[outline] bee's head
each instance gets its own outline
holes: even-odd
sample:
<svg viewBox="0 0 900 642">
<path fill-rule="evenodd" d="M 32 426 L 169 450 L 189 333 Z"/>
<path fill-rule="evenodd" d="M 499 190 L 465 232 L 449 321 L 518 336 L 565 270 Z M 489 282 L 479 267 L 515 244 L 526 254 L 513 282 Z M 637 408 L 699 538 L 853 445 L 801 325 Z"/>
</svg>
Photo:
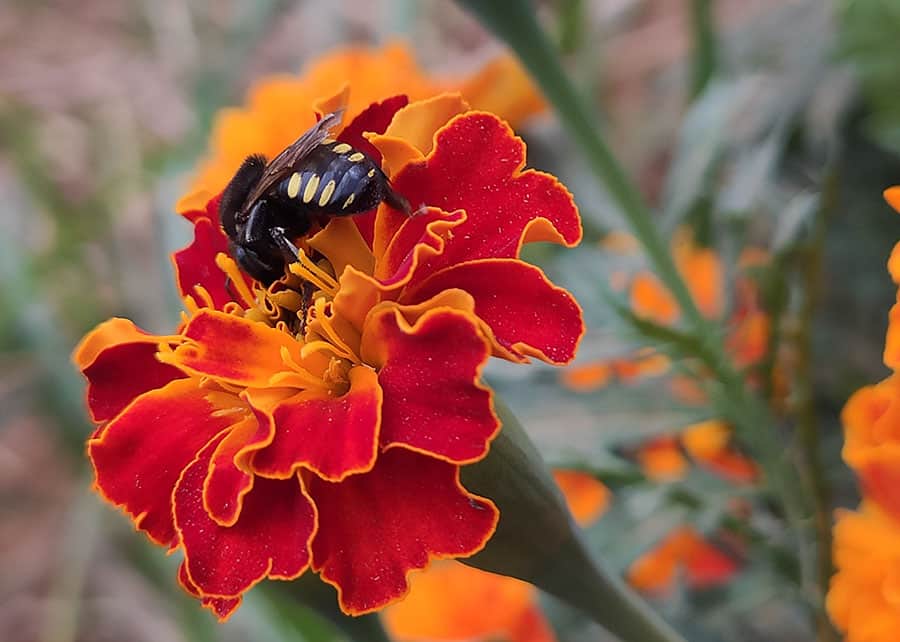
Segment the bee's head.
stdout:
<svg viewBox="0 0 900 642">
<path fill-rule="evenodd" d="M 219 214 L 221 225 L 230 239 L 236 240 L 238 233 L 237 229 L 239 216 L 250 194 L 262 178 L 267 162 L 263 155 L 253 155 L 246 158 L 223 192 L 219 205 Z"/>
</svg>

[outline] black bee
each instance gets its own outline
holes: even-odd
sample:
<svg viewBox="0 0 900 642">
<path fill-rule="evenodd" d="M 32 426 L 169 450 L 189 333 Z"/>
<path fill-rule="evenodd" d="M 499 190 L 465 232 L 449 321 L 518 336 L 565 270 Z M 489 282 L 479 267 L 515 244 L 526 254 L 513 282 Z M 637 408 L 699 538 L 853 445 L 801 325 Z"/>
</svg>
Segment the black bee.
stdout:
<svg viewBox="0 0 900 642">
<path fill-rule="evenodd" d="M 267 286 L 285 275 L 285 264 L 297 260 L 297 249 L 291 240 L 305 235 L 315 223 L 324 224 L 330 217 L 354 215 L 370 210 L 382 202 L 407 214 L 411 211 L 408 201 L 392 188 L 387 177 L 371 158 L 349 145 L 329 138 L 329 132 L 340 120 L 340 112 L 325 116 L 270 162 L 262 154 L 247 157 L 224 191 L 219 207 L 221 224 L 230 240 L 230 252 L 241 268 L 249 275 Z"/>
</svg>

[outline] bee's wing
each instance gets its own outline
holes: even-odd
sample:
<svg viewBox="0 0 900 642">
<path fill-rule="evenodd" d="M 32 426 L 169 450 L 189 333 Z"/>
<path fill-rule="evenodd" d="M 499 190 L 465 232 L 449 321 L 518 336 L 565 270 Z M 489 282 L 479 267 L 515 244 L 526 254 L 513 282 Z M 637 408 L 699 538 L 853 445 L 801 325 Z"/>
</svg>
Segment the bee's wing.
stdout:
<svg viewBox="0 0 900 642">
<path fill-rule="evenodd" d="M 324 115 L 318 122 L 305 132 L 293 143 L 272 160 L 267 166 L 259 182 L 244 204 L 252 204 L 265 194 L 270 188 L 286 176 L 292 173 L 300 161 L 313 149 L 328 138 L 331 129 L 340 123 L 343 114 L 343 110 Z"/>
</svg>

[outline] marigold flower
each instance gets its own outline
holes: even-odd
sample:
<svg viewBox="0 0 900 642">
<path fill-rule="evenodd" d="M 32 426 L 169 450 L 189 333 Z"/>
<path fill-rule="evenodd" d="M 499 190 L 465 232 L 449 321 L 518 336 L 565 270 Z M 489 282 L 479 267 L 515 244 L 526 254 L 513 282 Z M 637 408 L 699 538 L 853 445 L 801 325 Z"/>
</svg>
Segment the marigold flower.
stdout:
<svg viewBox="0 0 900 642">
<path fill-rule="evenodd" d="M 487 572 L 455 562 L 442 561 L 412 578 L 410 595 L 402 602 L 394 605 L 384 611 L 384 621 L 393 638 L 411 641 L 428 640 L 452 642 L 456 641 L 555 642 L 556 638 L 539 605 L 534 587 L 517 579 Z M 557 470 L 554 475 L 573 515 L 580 524 L 586 525 L 596 520 L 605 511 L 609 497 L 609 490 L 592 476 L 577 471 Z"/>
<path fill-rule="evenodd" d="M 834 562 L 837 570 L 831 581 L 826 603 L 828 612 L 833 622 L 845 635 L 846 642 L 894 642 L 900 629 L 900 522 L 873 504 L 864 503 L 858 512 L 839 511 L 834 531 Z"/>
<path fill-rule="evenodd" d="M 460 467 L 483 458 L 499 428 L 490 390 L 480 382 L 480 373 L 489 355 L 523 363 L 533 356 L 553 364 L 571 360 L 583 331 L 580 308 L 567 292 L 551 284 L 539 269 L 519 260 L 521 246 L 537 240 L 572 246 L 581 239 L 580 219 L 569 192 L 551 176 L 523 168 L 526 148 L 507 125 L 493 114 L 471 111 L 458 95 L 443 95 L 413 103 L 400 95 L 368 106 L 335 135 L 384 164 L 395 188 L 421 209 L 410 218 L 383 205 L 376 212 L 334 220 L 308 239 L 298 239 L 299 261 L 290 265 L 291 275 L 267 289 L 243 276 L 225 252 L 228 243 L 218 221 L 218 197 L 183 215 L 194 225 L 194 242 L 174 256 L 178 284 L 188 308 L 176 333 L 166 336 L 148 335 L 123 318 L 105 322 L 86 337 L 73 356 L 88 381 L 88 406 L 98 426 L 87 447 L 101 495 L 124 510 L 154 543 L 185 553 L 178 580 L 224 620 L 239 604 L 243 593 L 263 579 L 293 580 L 309 568 L 337 588 L 340 607 L 349 614 L 369 613 L 405 596 L 409 573 L 437 558 L 466 557 L 480 550 L 492 535 L 499 515 L 491 500 L 470 493 L 460 484 Z M 245 113 L 247 129 L 233 145 L 244 154 L 255 152 L 254 126 L 277 127 L 278 121 L 259 123 Z M 346 92 L 319 104 L 331 111 L 346 101 Z"/>
</svg>

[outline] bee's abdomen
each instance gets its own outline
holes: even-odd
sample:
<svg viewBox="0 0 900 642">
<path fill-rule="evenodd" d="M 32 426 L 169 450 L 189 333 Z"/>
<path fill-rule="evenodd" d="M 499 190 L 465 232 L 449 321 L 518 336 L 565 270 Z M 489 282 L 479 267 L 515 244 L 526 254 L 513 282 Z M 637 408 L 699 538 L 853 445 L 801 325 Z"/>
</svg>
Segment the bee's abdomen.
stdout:
<svg viewBox="0 0 900 642">
<path fill-rule="evenodd" d="M 367 156 L 345 143 L 330 141 L 319 146 L 309 153 L 294 173 L 281 181 L 276 188 L 279 196 L 302 204 L 312 212 L 320 212 L 337 216 L 354 214 L 375 208 L 384 196 L 383 184 L 387 180 L 379 167 Z"/>
</svg>

